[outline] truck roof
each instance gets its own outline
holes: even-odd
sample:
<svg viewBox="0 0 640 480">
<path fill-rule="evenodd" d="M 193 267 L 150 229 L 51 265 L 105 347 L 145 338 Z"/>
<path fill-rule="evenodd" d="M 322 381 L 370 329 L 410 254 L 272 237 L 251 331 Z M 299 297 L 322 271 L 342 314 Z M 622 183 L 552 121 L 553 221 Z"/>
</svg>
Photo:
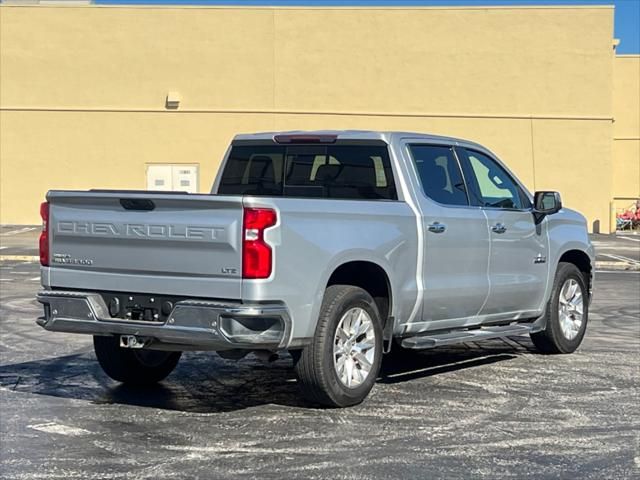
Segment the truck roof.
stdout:
<svg viewBox="0 0 640 480">
<path fill-rule="evenodd" d="M 483 146 L 465 139 L 431 134 L 414 132 L 392 131 L 354 130 L 294 130 L 292 131 L 281 131 L 265 132 L 247 133 L 239 134 L 234 137 L 234 141 L 247 140 L 272 140 L 277 135 L 298 135 L 311 136 L 336 135 L 339 140 L 383 140 L 389 143 L 392 139 L 403 138 L 417 138 L 425 140 L 438 141 L 444 141 L 459 144 L 473 145 L 479 147 Z"/>
</svg>

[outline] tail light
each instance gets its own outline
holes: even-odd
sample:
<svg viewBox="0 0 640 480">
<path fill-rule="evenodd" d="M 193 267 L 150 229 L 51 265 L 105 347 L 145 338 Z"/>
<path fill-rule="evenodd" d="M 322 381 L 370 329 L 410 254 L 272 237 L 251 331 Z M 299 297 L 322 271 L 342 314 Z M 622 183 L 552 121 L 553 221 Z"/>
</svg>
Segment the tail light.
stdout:
<svg viewBox="0 0 640 480">
<path fill-rule="evenodd" d="M 245 208 L 243 222 L 243 253 L 242 264 L 243 278 L 250 279 L 262 279 L 267 278 L 271 275 L 272 269 L 272 250 L 270 245 L 265 242 L 264 237 L 264 233 L 265 229 L 276 224 L 277 220 L 276 210 L 259 208 Z"/>
<path fill-rule="evenodd" d="M 40 261 L 41 265 L 45 266 L 49 266 L 49 202 L 43 202 L 40 206 L 40 215 L 42 219 L 42 231 L 39 238 L 39 247 Z"/>
</svg>

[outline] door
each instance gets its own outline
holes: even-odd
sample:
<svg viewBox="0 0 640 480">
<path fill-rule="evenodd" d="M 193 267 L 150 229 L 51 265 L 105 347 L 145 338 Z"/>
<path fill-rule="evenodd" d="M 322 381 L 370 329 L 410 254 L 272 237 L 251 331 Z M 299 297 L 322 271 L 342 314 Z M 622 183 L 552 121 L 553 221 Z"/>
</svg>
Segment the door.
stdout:
<svg viewBox="0 0 640 480">
<path fill-rule="evenodd" d="M 197 193 L 197 166 L 193 165 L 172 165 L 172 190 L 183 191 L 190 193 Z"/>
<path fill-rule="evenodd" d="M 453 148 L 447 145 L 409 144 L 409 151 L 423 190 L 417 195 L 422 215 L 425 244 L 424 257 L 424 289 L 422 323 L 414 329 L 419 331 L 468 325 L 478 323 L 477 315 L 486 299 L 489 291 L 488 273 L 489 237 L 486 218 L 480 208 L 470 206 L 459 163 Z"/>
<path fill-rule="evenodd" d="M 147 190 L 156 191 L 168 191 L 172 190 L 172 165 L 147 165 Z"/>
<path fill-rule="evenodd" d="M 536 225 L 531 209 L 531 203 L 523 189 L 501 164 L 486 153 L 470 149 L 458 149 L 473 202 L 482 207 L 487 217 L 491 242 L 491 249 L 489 267 L 490 294 L 480 314 L 486 316 L 511 318 L 535 316 L 542 304 L 546 283 L 548 266 L 547 261 L 549 255 L 546 231 L 546 222 Z"/>
<path fill-rule="evenodd" d="M 197 193 L 198 189 L 197 184 L 198 165 L 182 165 L 160 164 L 149 164 L 147 167 L 147 189 L 158 191 L 181 191 L 191 193 Z"/>
</svg>

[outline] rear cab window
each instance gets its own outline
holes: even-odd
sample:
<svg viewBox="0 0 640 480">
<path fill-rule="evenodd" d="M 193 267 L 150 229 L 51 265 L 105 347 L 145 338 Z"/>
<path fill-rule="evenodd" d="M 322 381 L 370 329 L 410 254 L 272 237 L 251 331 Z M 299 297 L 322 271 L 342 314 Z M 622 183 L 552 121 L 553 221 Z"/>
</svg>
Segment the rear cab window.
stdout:
<svg viewBox="0 0 640 480">
<path fill-rule="evenodd" d="M 232 194 L 241 195 L 372 200 L 397 200 L 397 195 L 387 146 L 384 142 L 344 144 L 339 143 L 328 145 L 286 145 L 254 143 L 233 145 L 223 172 L 218 190 L 218 194 Z"/>
</svg>

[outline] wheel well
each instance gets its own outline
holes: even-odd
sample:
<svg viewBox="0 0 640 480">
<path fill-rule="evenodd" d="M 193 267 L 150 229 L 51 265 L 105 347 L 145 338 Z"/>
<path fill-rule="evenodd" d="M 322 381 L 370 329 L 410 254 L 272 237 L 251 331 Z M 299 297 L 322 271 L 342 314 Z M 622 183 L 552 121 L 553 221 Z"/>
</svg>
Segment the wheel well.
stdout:
<svg viewBox="0 0 640 480">
<path fill-rule="evenodd" d="M 391 311 L 391 300 L 392 302 L 390 283 L 386 272 L 378 265 L 374 263 L 365 261 L 354 261 L 343 264 L 334 271 L 327 284 L 327 287 L 333 285 L 340 284 L 357 286 L 368 292 L 374 300 L 381 316 L 383 327 L 387 320 Z"/>
<path fill-rule="evenodd" d="M 592 265 L 589 256 L 585 252 L 578 250 L 571 250 L 564 253 L 561 257 L 559 262 L 573 263 L 583 274 L 589 293 L 591 293 L 592 273 Z"/>
</svg>

